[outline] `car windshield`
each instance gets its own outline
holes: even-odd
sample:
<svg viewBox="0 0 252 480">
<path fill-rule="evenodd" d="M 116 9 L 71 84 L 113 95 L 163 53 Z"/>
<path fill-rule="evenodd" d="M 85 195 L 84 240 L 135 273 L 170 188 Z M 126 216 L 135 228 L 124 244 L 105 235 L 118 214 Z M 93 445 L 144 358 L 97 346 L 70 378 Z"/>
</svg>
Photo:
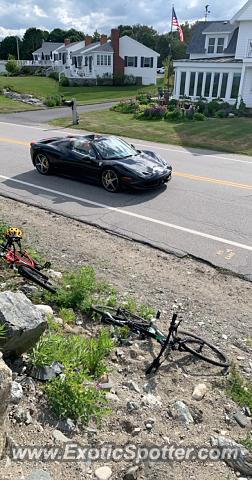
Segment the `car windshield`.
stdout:
<svg viewBox="0 0 252 480">
<path fill-rule="evenodd" d="M 137 154 L 136 149 L 122 140 L 118 138 L 104 138 L 106 139 L 101 139 L 94 143 L 98 151 L 103 158 L 109 160 L 126 158 Z"/>
</svg>

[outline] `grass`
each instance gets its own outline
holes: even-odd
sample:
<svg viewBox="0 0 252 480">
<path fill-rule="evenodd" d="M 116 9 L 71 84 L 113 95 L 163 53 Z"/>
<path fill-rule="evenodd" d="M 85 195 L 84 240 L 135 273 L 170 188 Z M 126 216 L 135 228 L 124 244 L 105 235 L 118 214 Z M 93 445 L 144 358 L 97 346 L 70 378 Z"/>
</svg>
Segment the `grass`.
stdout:
<svg viewBox="0 0 252 480">
<path fill-rule="evenodd" d="M 0 76 L 0 90 L 6 86 L 19 93 L 25 93 L 34 95 L 35 97 L 43 100 L 44 98 L 56 95 L 63 95 L 67 99 L 74 97 L 77 99 L 78 104 L 85 104 L 96 103 L 119 100 L 124 98 L 128 98 L 136 95 L 139 90 L 148 92 L 151 91 L 156 91 L 156 87 L 152 86 L 147 86 L 143 87 L 139 86 L 94 86 L 62 87 L 53 79 L 46 77 L 33 76 L 15 77 L 8 77 Z M 27 105 L 27 109 L 35 109 Z M 160 79 L 158 79 L 158 84 L 160 83 Z M 11 109 L 11 104 L 9 106 Z"/>
<path fill-rule="evenodd" d="M 175 122 L 140 120 L 135 119 L 132 114 L 123 114 L 108 110 L 90 112 L 83 114 L 79 114 L 80 122 L 77 128 L 95 132 L 105 133 L 145 140 L 197 148 L 211 149 L 216 150 L 243 154 L 252 155 L 252 118 L 209 119 L 202 122 L 193 121 Z M 64 118 L 51 121 L 52 125 L 69 126 L 69 118 Z"/>
<path fill-rule="evenodd" d="M 248 450 L 252 452 L 252 437 L 247 436 L 246 438 L 239 439 L 238 442 L 248 449 Z"/>
<path fill-rule="evenodd" d="M 0 96 L 0 114 L 16 112 L 23 111 L 34 110 L 35 107 L 29 104 L 26 104 L 22 102 L 10 99 L 1 95 Z"/>
<path fill-rule="evenodd" d="M 227 390 L 228 395 L 240 406 L 247 406 L 252 411 L 252 383 L 249 381 L 243 379 L 239 373 L 235 365 L 232 365 L 230 369 L 230 373 L 228 381 Z"/>
</svg>

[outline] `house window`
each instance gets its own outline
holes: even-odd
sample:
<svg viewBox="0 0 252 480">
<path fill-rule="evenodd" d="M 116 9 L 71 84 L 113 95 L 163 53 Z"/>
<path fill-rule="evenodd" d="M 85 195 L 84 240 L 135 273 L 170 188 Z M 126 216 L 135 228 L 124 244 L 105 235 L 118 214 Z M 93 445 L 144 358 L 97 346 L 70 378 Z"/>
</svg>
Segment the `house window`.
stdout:
<svg viewBox="0 0 252 480">
<path fill-rule="evenodd" d="M 45 60 L 50 60 L 50 55 L 45 55 Z"/>
<path fill-rule="evenodd" d="M 54 54 L 54 61 L 57 61 L 58 59 L 58 54 Z"/>
<path fill-rule="evenodd" d="M 215 38 L 209 38 L 208 47 L 208 53 L 214 53 L 215 47 Z"/>
<path fill-rule="evenodd" d="M 248 43 L 248 51 L 247 55 L 248 57 L 252 57 L 252 40 L 249 40 Z"/>
<path fill-rule="evenodd" d="M 209 97 L 211 81 L 211 77 L 212 75 L 211 73 L 207 73 L 206 75 L 205 88 L 204 93 L 204 97 Z"/>
<path fill-rule="evenodd" d="M 241 75 L 240 73 L 234 73 L 233 75 L 233 79 L 231 93 L 231 98 L 232 98 L 236 99 L 238 96 L 240 83 Z"/>
<path fill-rule="evenodd" d="M 88 65 L 88 56 L 85 56 L 85 67 L 89 66 Z M 98 64 L 98 57 L 97 59 L 97 66 Z"/>
<path fill-rule="evenodd" d="M 99 64 L 104 65 L 104 59 L 102 54 L 100 57 L 101 63 Z"/>
<path fill-rule="evenodd" d="M 190 77 L 189 93 L 189 96 L 193 96 L 194 94 L 195 78 L 196 74 L 195 72 L 191 72 Z"/>
<path fill-rule="evenodd" d="M 97 65 L 100 65 L 100 56 L 98 53 L 97 58 Z M 85 65 L 87 65 L 86 62 Z M 87 57 L 86 56 L 86 58 L 87 58 Z"/>
<path fill-rule="evenodd" d="M 108 65 L 111 66 L 111 55 L 108 55 Z"/>
<path fill-rule="evenodd" d="M 125 67 L 137 67 L 137 57 L 133 57 L 125 56 L 124 59 L 124 63 Z"/>
<path fill-rule="evenodd" d="M 218 88 L 220 75 L 219 73 L 215 73 L 214 76 L 213 88 L 212 93 L 212 97 L 215 98 L 217 97 L 218 93 Z"/>
<path fill-rule="evenodd" d="M 80 67 L 82 66 L 82 58 L 83 57 L 79 56 L 77 58 L 77 66 Z"/>
<path fill-rule="evenodd" d="M 223 73 L 222 80 L 220 95 L 221 98 L 225 98 L 226 96 L 227 83 L 228 77 L 228 73 Z"/>
<path fill-rule="evenodd" d="M 185 92 L 185 86 L 186 76 L 186 72 L 181 72 L 180 87 L 180 96 L 184 96 Z"/>
<path fill-rule="evenodd" d="M 200 97 L 202 93 L 202 89 L 203 77 L 203 72 L 199 72 L 198 75 L 198 80 L 197 87 L 196 96 L 199 96 Z"/>
<path fill-rule="evenodd" d="M 216 53 L 223 53 L 224 47 L 224 38 L 218 38 L 217 41 L 217 48 Z"/>
<path fill-rule="evenodd" d="M 34 55 L 34 60 L 37 61 L 38 60 L 38 56 L 36 55 Z"/>
<path fill-rule="evenodd" d="M 60 54 L 59 52 L 59 60 L 61 60 L 62 56 L 61 52 Z"/>
<path fill-rule="evenodd" d="M 144 68 L 153 68 L 153 57 L 141 57 L 141 67 Z"/>
</svg>

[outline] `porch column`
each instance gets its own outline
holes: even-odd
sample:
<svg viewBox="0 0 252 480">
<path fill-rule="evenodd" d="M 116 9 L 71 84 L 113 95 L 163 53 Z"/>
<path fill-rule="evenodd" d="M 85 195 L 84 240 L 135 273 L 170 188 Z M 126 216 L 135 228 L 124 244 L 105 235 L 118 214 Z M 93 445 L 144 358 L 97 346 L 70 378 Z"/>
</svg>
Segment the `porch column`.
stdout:
<svg viewBox="0 0 252 480">
<path fill-rule="evenodd" d="M 201 96 L 204 97 L 205 86 L 206 80 L 206 72 L 203 72 L 203 78 L 202 85 Z"/>
<path fill-rule="evenodd" d="M 196 72 L 195 78 L 194 89 L 193 96 L 196 97 L 197 90 L 198 78 L 198 72 Z"/>
<path fill-rule="evenodd" d="M 243 64 L 241 73 L 241 77 L 240 82 L 238 95 L 237 108 L 239 107 L 241 101 L 243 89 L 243 87 L 245 76 L 246 68 L 245 64 Z"/>
<path fill-rule="evenodd" d="M 228 102 L 230 102 L 231 96 L 232 85 L 233 79 L 233 72 L 230 72 L 228 75 L 228 79 L 227 84 L 225 100 Z"/>
<path fill-rule="evenodd" d="M 220 98 L 221 90 L 222 83 L 223 77 L 223 73 L 220 73 L 219 82 L 218 86 L 217 97 Z"/>
<path fill-rule="evenodd" d="M 180 69 L 178 70 L 177 71 L 176 83 L 175 90 L 175 94 L 177 98 L 179 98 L 180 92 L 181 75 L 181 70 Z"/>
<path fill-rule="evenodd" d="M 211 75 L 211 80 L 209 94 L 209 98 L 212 98 L 213 87 L 214 81 L 214 71 Z"/>
<path fill-rule="evenodd" d="M 186 71 L 185 89 L 185 96 L 189 96 L 189 92 L 190 78 L 190 71 Z"/>
</svg>

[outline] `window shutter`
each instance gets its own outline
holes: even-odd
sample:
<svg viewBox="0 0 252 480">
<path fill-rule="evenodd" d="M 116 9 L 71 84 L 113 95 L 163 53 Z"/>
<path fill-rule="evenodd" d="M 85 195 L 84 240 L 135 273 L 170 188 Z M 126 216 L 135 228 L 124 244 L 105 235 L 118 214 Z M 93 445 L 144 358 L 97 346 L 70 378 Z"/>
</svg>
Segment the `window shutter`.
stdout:
<svg viewBox="0 0 252 480">
<path fill-rule="evenodd" d="M 144 57 L 141 57 L 141 66 L 143 69 L 144 63 Z"/>
<path fill-rule="evenodd" d="M 128 58 L 126 55 L 124 58 L 124 66 L 127 67 L 128 65 Z"/>
<path fill-rule="evenodd" d="M 151 68 L 153 68 L 153 57 L 151 57 Z"/>
<path fill-rule="evenodd" d="M 137 67 L 137 60 L 138 60 L 137 56 L 135 56 L 135 67 Z"/>
</svg>

